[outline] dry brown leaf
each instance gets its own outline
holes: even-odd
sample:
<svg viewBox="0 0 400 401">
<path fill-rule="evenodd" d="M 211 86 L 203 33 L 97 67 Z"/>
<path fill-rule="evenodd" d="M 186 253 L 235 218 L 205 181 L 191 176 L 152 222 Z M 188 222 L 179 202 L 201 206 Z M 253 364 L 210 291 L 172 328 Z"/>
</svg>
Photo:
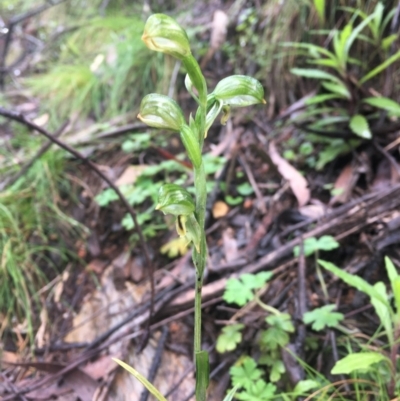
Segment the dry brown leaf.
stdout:
<svg viewBox="0 0 400 401">
<path fill-rule="evenodd" d="M 194 376 L 187 371 L 192 367 L 192 360 L 188 357 L 168 350 L 164 350 L 161 357 L 161 362 L 155 379 L 153 383 L 156 388 L 163 394 L 167 393 L 177 382 L 180 378 L 184 378 L 182 382 L 175 390 L 168 399 L 175 401 L 185 401 L 194 388 Z M 118 369 L 115 379 L 110 390 L 109 399 L 118 400 L 139 400 L 142 392 L 144 388 L 142 384 L 130 374 L 122 369 Z M 143 374 L 146 375 L 150 368 L 155 356 L 157 342 L 152 337 L 145 349 L 139 353 L 130 352 L 123 360 Z M 193 396 L 190 400 L 194 400 Z"/>
<path fill-rule="evenodd" d="M 130 294 L 127 288 L 120 290 L 117 288 L 120 280 L 119 272 L 123 272 L 123 267 L 118 269 L 118 264 L 123 262 L 124 254 L 114 260 L 104 271 L 101 278 L 101 289 L 87 295 L 83 302 L 79 313 L 74 317 L 71 330 L 65 337 L 65 342 L 88 342 L 92 341 L 111 327 L 121 322 L 142 298 L 143 294 L 137 294 L 137 299 L 133 299 L 133 294 Z M 134 288 L 140 289 L 140 286 L 134 286 Z"/>
<path fill-rule="evenodd" d="M 69 272 L 67 268 L 58 279 L 56 284 L 54 288 L 53 297 L 55 303 L 58 304 L 59 304 L 64 289 L 64 285 L 68 280 L 69 276 Z"/>
<path fill-rule="evenodd" d="M 40 313 L 40 319 L 41 323 L 39 329 L 38 329 L 35 337 L 35 341 L 38 348 L 43 348 L 48 340 L 48 336 L 46 334 L 46 330 L 48 323 L 48 316 L 47 311 L 44 305 L 42 305 L 42 309 Z"/>
<path fill-rule="evenodd" d="M 323 204 L 312 204 L 300 208 L 299 211 L 302 215 L 312 219 L 318 219 L 322 217 L 327 213 L 327 209 L 325 205 Z"/>
<path fill-rule="evenodd" d="M 387 158 L 383 158 L 378 164 L 375 175 L 374 179 L 371 185 L 371 189 L 376 191 L 383 190 L 396 183 L 399 182 L 400 177 L 398 171 L 400 167 L 393 164 Z M 393 162 L 397 163 L 394 158 Z"/>
<path fill-rule="evenodd" d="M 94 393 L 99 385 L 99 383 L 80 369 L 74 369 L 63 376 L 63 381 L 56 380 L 51 384 L 32 391 L 26 394 L 26 398 L 34 400 L 74 400 L 79 399 L 83 401 L 92 401 Z M 53 370 L 57 372 L 57 368 Z"/>
<path fill-rule="evenodd" d="M 214 12 L 211 30 L 210 44 L 211 48 L 216 50 L 219 49 L 226 40 L 227 31 L 228 27 L 229 19 L 228 15 L 222 10 L 217 10 Z"/>
<path fill-rule="evenodd" d="M 277 168 L 282 177 L 288 181 L 291 188 L 297 200 L 300 208 L 301 207 L 307 204 L 310 198 L 310 191 L 308 187 L 308 183 L 306 179 L 301 175 L 299 171 L 295 168 L 283 158 L 279 154 L 273 141 L 269 146 L 269 155 L 272 161 Z"/>
<path fill-rule="evenodd" d="M 359 175 L 358 169 L 354 168 L 353 164 L 350 163 L 343 169 L 338 177 L 335 182 L 334 187 L 335 192 L 333 197 L 330 202 L 331 205 L 338 203 L 344 203 L 348 201 L 355 185 L 358 179 Z"/>
<path fill-rule="evenodd" d="M 88 363 L 82 369 L 85 373 L 95 380 L 98 380 L 103 378 L 109 374 L 117 368 L 117 366 L 110 355 L 102 355 L 97 359 Z M 113 357 L 119 357 L 119 355 L 113 355 Z"/>
<path fill-rule="evenodd" d="M 238 246 L 236 238 L 234 237 L 234 233 L 233 228 L 229 227 L 223 232 L 222 237 L 223 245 L 225 258 L 227 262 L 229 262 L 234 261 L 238 259 Z"/>
<path fill-rule="evenodd" d="M 217 201 L 213 206 L 212 211 L 213 217 L 216 219 L 226 216 L 226 215 L 229 211 L 229 207 L 225 202 L 221 201 Z"/>
<path fill-rule="evenodd" d="M 225 41 L 229 22 L 229 18 L 227 14 L 221 10 L 216 10 L 214 14 L 212 23 L 211 27 L 210 46 L 206 54 L 203 58 L 201 62 L 201 68 L 204 68 L 214 55 L 219 49 Z"/>
<path fill-rule="evenodd" d="M 118 186 L 130 184 L 134 184 L 135 183 L 137 179 L 141 174 L 147 167 L 146 165 L 132 165 L 127 167 L 115 183 Z"/>
<path fill-rule="evenodd" d="M 49 120 L 49 114 L 46 113 L 34 119 L 33 122 L 37 125 L 41 127 L 44 127 L 47 123 Z"/>
<path fill-rule="evenodd" d="M 2 351 L 1 355 L 1 359 L 0 363 L 7 363 L 14 364 L 18 363 L 19 359 L 18 355 L 16 353 L 7 351 Z"/>
</svg>

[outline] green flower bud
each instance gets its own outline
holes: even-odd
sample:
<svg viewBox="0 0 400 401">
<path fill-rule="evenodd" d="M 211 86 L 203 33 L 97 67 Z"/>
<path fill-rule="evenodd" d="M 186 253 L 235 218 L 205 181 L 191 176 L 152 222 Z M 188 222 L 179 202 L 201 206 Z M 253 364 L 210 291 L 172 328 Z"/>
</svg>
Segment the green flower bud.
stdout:
<svg viewBox="0 0 400 401">
<path fill-rule="evenodd" d="M 264 89 L 259 81 L 251 77 L 240 75 L 233 75 L 235 76 L 230 76 L 220 81 L 211 95 L 215 97 L 215 99 L 220 100 L 224 105 L 228 105 L 232 107 L 243 107 L 259 103 L 265 104 L 264 95 Z"/>
<path fill-rule="evenodd" d="M 163 14 L 153 14 L 148 19 L 145 25 L 142 39 L 148 48 L 152 50 L 168 54 L 178 59 L 182 60 L 191 54 L 190 46 L 187 34 L 173 18 Z"/>
<path fill-rule="evenodd" d="M 169 129 L 175 131 L 180 131 L 182 127 L 185 123 L 185 119 L 182 111 L 178 104 L 172 99 L 167 96 L 156 94 L 149 94 L 143 98 L 140 107 L 140 111 L 138 118 L 143 122 L 151 127 Z"/>
<path fill-rule="evenodd" d="M 183 125 L 180 133 L 182 142 L 194 167 L 199 168 L 202 162 L 200 147 L 196 133 L 187 125 Z"/>
<path fill-rule="evenodd" d="M 159 189 L 158 199 L 158 203 L 155 210 L 160 210 L 166 214 L 171 214 L 175 216 L 187 216 L 195 212 L 195 204 L 193 199 L 190 193 L 186 190 L 178 185 L 174 184 L 165 184 Z"/>
</svg>

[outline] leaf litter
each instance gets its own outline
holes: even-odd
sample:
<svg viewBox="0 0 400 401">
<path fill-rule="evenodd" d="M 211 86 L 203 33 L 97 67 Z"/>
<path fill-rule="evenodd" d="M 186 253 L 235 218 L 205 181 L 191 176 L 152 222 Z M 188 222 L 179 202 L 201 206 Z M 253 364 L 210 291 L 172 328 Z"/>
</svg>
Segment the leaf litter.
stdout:
<svg viewBox="0 0 400 401">
<path fill-rule="evenodd" d="M 273 126 L 277 135 L 267 144 L 267 132 L 273 122 L 266 120 L 262 110 L 254 119 L 255 124 L 243 113 L 226 132 L 216 127 L 210 130 L 209 137 L 215 155 L 225 154 L 220 177 L 210 174 L 217 194 L 212 205 L 227 205 L 227 198 L 239 199 L 241 185 L 249 183 L 238 160 L 238 153 L 251 168 L 255 183 L 260 190 L 257 200 L 265 203 L 265 211 L 254 208 L 255 196 L 248 192 L 247 207 L 243 201 L 210 217 L 208 240 L 212 263 L 209 267 L 210 275 L 204 290 L 204 304 L 209 323 L 210 344 L 219 332 L 212 323 L 224 316 L 228 319 L 239 311 L 223 311 L 217 308 L 224 305 L 221 296 L 227 285 L 231 292 L 230 299 L 239 301 L 239 307 L 255 297 L 253 292 L 265 284 L 265 272 L 271 281 L 271 289 L 262 294 L 262 301 L 283 311 L 296 310 L 296 291 L 301 287 L 295 274 L 302 241 L 305 254 L 324 252 L 334 264 L 349 268 L 373 282 L 384 276 L 378 260 L 382 254 L 390 254 L 398 261 L 400 189 L 398 182 L 398 155 L 395 151 L 397 136 L 380 137 L 386 155 L 367 144 L 367 159 L 372 168 L 359 169 L 361 152 L 356 148 L 345 156 L 337 156 L 318 173 L 298 159 L 290 162 L 282 156 L 290 136 L 302 138 L 296 125 L 282 128 Z M 123 323 L 130 313 L 142 307 L 150 299 L 146 266 L 135 264 L 140 274 L 129 274 L 130 266 L 141 251 L 127 246 L 129 234 L 121 229 L 117 221 L 124 212 L 118 202 L 101 209 L 88 194 L 98 194 L 101 186 L 88 172 L 83 170 L 76 174 L 86 183 L 82 193 L 76 185 L 74 190 L 85 199 L 77 208 L 85 211 L 88 216 L 79 218 L 97 232 L 100 242 L 98 259 L 91 258 L 78 275 L 74 269 L 58 280 L 53 291 L 54 308 L 42 313 L 42 325 L 37 325 L 38 357 L 43 359 L 42 364 L 22 365 L 23 347 L 2 353 L 4 372 L 9 377 L 19 377 L 14 385 L 25 391 L 47 377 L 40 388 L 24 392 L 27 399 L 92 399 L 94 393 L 120 400 L 128 395 L 138 400 L 143 388 L 126 373 L 118 371 L 110 357 L 118 357 L 138 368 L 144 374 L 149 371 L 155 358 L 160 327 L 178 319 L 179 340 L 167 342 L 156 382 L 165 394 L 176 386 L 170 397 L 176 400 L 188 398 L 193 387 L 190 341 L 192 290 L 190 285 L 193 280 L 189 254 L 179 257 L 180 248 L 173 251 L 178 259 L 171 260 L 159 255 L 160 246 L 170 243 L 164 234 L 148 239 L 158 268 L 155 275 L 158 292 L 164 292 L 153 317 L 150 339 L 142 353 L 137 353 L 148 317 L 148 307 L 128 322 Z M 164 156 L 150 148 L 143 149 L 140 161 L 136 154 L 129 160 L 123 161 L 116 145 L 104 150 L 95 143 L 99 132 L 106 130 L 107 138 L 118 137 L 111 124 L 94 124 L 90 119 L 81 125 L 75 138 L 70 131 L 69 140 L 77 146 L 85 145 L 85 151 L 107 170 L 118 184 L 134 184 L 144 165 L 158 165 Z M 317 330 L 325 326 L 333 326 L 346 314 L 357 310 L 359 299 L 352 290 L 333 307 L 337 290 L 345 291 L 345 287 L 336 280 L 326 282 L 332 303 L 318 308 L 325 300 L 319 285 L 315 283 L 313 257 L 306 259 L 308 278 L 306 289 L 309 322 Z M 225 74 L 218 62 L 218 52 L 228 26 L 227 12 L 214 13 L 210 48 L 217 50 L 207 62 L 208 78 L 211 84 Z M 221 329 L 226 336 L 225 352 L 233 345 L 253 345 L 253 340 L 245 330 L 240 338 L 233 324 Z M 259 379 L 257 363 L 247 358 L 234 375 L 240 381 L 247 375 Z M 261 330 L 263 322 L 253 305 L 244 315 L 243 322 L 252 319 L 252 330 Z M 287 107 L 282 119 L 298 114 L 308 96 L 306 92 L 301 100 Z M 355 120 L 353 129 L 361 136 L 369 135 L 364 122 Z M 18 344 L 25 344 L 25 330 L 24 325 L 13 328 L 13 335 L 20 338 Z M 245 250 L 256 233 L 260 233 L 252 256 Z M 62 339 L 52 324 L 65 318 L 61 333 L 69 332 Z M 10 397 L 12 390 L 1 383 L 2 396 Z M 116 329 L 93 348 L 89 348 L 111 329 Z M 260 391 L 267 396 L 271 389 L 259 382 Z M 263 274 L 261 282 L 245 273 Z M 168 158 L 180 151 L 171 145 Z M 23 106 L 35 113 L 36 104 Z M 186 179 L 190 186 L 190 166 L 185 166 L 188 170 Z M 4 341 L 7 347 L 13 347 L 15 341 Z M 319 351 L 318 358 L 332 358 Z M 219 354 L 212 354 L 217 362 L 223 359 Z M 178 289 L 177 293 L 169 299 L 166 295 Z M 126 116 L 122 116 L 115 124 L 121 125 Z M 362 324 L 366 317 L 355 314 Z M 333 183 L 333 191 L 323 187 Z M 262 152 L 269 156 L 270 160 L 263 159 Z M 146 201 L 141 211 L 148 210 Z M 171 178 L 183 179 L 173 173 Z M 37 122 L 46 124 L 44 117 Z M 87 285 L 91 278 L 96 284 Z M 301 353 L 294 347 L 292 352 Z M 310 243 L 314 250 L 309 252 Z"/>
</svg>

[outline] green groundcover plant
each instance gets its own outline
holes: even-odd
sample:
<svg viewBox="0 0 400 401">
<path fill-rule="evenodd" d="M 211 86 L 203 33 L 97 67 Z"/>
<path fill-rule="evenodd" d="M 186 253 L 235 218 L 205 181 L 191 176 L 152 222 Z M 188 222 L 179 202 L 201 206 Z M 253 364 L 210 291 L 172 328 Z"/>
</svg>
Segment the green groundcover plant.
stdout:
<svg viewBox="0 0 400 401">
<path fill-rule="evenodd" d="M 195 198 L 184 188 L 176 184 L 166 183 L 159 189 L 157 209 L 165 213 L 175 216 L 177 233 L 193 246 L 193 262 L 196 270 L 195 295 L 194 347 L 196 374 L 196 401 L 205 401 L 209 378 L 209 368 L 208 353 L 201 349 L 201 294 L 207 253 L 205 232 L 204 230 L 207 194 L 206 185 L 206 177 L 202 152 L 205 137 L 214 120 L 222 113 L 221 124 L 225 123 L 229 117 L 231 108 L 248 106 L 260 103 L 265 103 L 263 86 L 255 79 L 247 76 L 237 75 L 222 79 L 216 86 L 212 93 L 208 93 L 206 81 L 196 60 L 192 54 L 187 34 L 173 18 L 163 14 L 153 14 L 146 22 L 142 39 L 149 49 L 167 54 L 181 61 L 187 72 L 185 83 L 186 88 L 198 105 L 197 112 L 186 120 L 180 107 L 172 98 L 159 94 L 149 94 L 141 101 L 139 119 L 151 127 L 165 129 L 181 133 L 180 137 L 194 170 Z M 137 371 L 121 361 L 115 360 L 122 366 L 135 376 L 160 401 L 166 400 L 161 393 Z M 235 392 L 235 388 L 225 397 L 225 401 L 231 400 Z"/>
<path fill-rule="evenodd" d="M 336 363 L 332 370 L 331 374 L 350 374 L 357 371 L 364 370 L 368 370 L 372 365 L 381 363 L 380 380 L 387 385 L 387 391 L 390 397 L 400 394 L 399 384 L 398 363 L 398 350 L 400 339 L 400 276 L 392 261 L 387 257 L 385 257 L 385 265 L 391 288 L 393 294 L 389 294 L 383 282 L 378 282 L 372 285 L 360 277 L 351 274 L 329 262 L 321 260 L 318 261 L 321 266 L 351 286 L 369 296 L 372 305 L 379 319 L 388 343 L 388 351 L 380 350 L 379 351 L 363 350 L 359 352 L 350 353 Z"/>
<path fill-rule="evenodd" d="M 400 115 L 400 106 L 397 92 L 391 88 L 396 88 L 396 71 L 400 57 L 400 50 L 395 50 L 398 33 L 392 31 L 390 27 L 394 19 L 395 8 L 391 8 L 390 2 L 367 2 L 369 6 L 357 3 L 357 8 L 349 7 L 351 2 L 341 2 L 349 6 L 340 7 L 342 16 L 333 29 L 327 30 L 325 24 L 321 30 L 312 31 L 315 43 L 300 42 L 284 43 L 283 46 L 288 46 L 297 50 L 297 55 L 302 56 L 306 65 L 301 68 L 292 68 L 291 72 L 295 75 L 316 81 L 318 85 L 317 93 L 304 100 L 304 110 L 292 119 L 307 132 L 308 149 L 301 143 L 303 156 L 309 156 L 313 151 L 313 147 L 318 145 L 323 148 L 315 160 L 311 159 L 307 164 L 321 171 L 327 163 L 368 141 L 378 138 L 385 130 L 378 129 L 382 121 L 387 130 L 393 121 L 397 121 Z M 323 24 L 326 5 L 324 1 L 315 0 L 314 6 Z M 373 10 L 365 11 L 375 4 Z M 321 47 L 317 42 L 324 42 Z M 291 159 L 296 158 L 289 153 Z"/>
</svg>

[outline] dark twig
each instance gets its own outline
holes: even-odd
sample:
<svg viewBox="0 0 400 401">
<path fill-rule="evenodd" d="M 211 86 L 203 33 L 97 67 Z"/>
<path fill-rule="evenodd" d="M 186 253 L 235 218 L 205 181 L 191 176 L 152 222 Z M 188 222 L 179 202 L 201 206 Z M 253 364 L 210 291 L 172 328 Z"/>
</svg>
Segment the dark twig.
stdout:
<svg viewBox="0 0 400 401">
<path fill-rule="evenodd" d="M 72 371 L 80 365 L 97 355 L 102 349 L 94 350 L 84 353 L 83 353 L 76 358 L 72 363 L 53 374 L 46 375 L 30 385 L 29 385 L 22 389 L 16 389 L 15 393 L 3 397 L 1 401 L 12 401 L 16 399 L 16 396 L 20 396 L 26 394 L 44 386 L 48 384 L 55 379 L 61 377 L 67 373 Z"/>
<path fill-rule="evenodd" d="M 260 211 L 264 214 L 268 213 L 267 212 L 264 199 L 262 194 L 255 179 L 251 169 L 243 155 L 239 155 L 238 160 L 241 165 L 245 171 L 245 172 L 250 183 L 256 195 L 259 205 Z"/>
<path fill-rule="evenodd" d="M 112 129 L 108 131 L 100 133 L 101 134 L 96 135 L 96 140 L 100 140 L 112 138 L 137 130 L 144 130 L 142 129 L 147 128 L 149 127 L 145 124 L 138 122 L 136 122 Z M 84 141 L 80 144 L 85 144 L 92 141 L 93 140 L 87 140 L 89 141 Z"/>
<path fill-rule="evenodd" d="M 20 171 L 13 176 L 4 184 L 2 189 L 0 185 L 0 190 L 4 189 L 11 186 L 29 170 L 35 162 L 37 160 L 47 152 L 53 143 L 53 141 L 47 141 L 31 159 L 31 160 L 26 163 L 20 170 Z M 63 132 L 68 124 L 68 119 L 55 133 L 52 137 L 59 137 Z"/>
<path fill-rule="evenodd" d="M 15 16 L 11 18 L 8 24 L 7 28 L 8 30 L 5 39 L 2 53 L 0 57 L 0 88 L 3 89 L 4 85 L 4 76 L 7 71 L 5 64 L 8 52 L 11 42 L 13 32 L 16 25 L 25 20 L 41 13 L 47 9 L 62 3 L 67 0 L 48 0 L 46 3 L 34 9 L 24 13 Z"/>
<path fill-rule="evenodd" d="M 8 385 L 11 390 L 19 400 L 24 401 L 28 401 L 26 397 L 23 395 L 18 393 L 18 390 L 14 385 L 8 378 L 4 373 L 0 373 L 0 375 L 5 383 Z"/>
<path fill-rule="evenodd" d="M 145 257 L 149 272 L 151 291 L 150 309 L 149 313 L 151 318 L 153 314 L 155 289 L 154 284 L 154 267 L 151 260 L 146 242 L 137 219 L 137 214 L 127 200 L 120 190 L 98 167 L 95 163 L 88 159 L 75 149 L 52 135 L 46 130 L 31 121 L 26 119 L 23 114 L 8 110 L 0 106 L 0 115 L 12 120 L 16 121 L 28 127 L 29 128 L 37 131 L 46 137 L 51 141 L 84 163 L 90 168 L 114 190 L 119 198 L 126 208 L 134 223 L 135 230 L 139 237 L 139 241 Z"/>
<path fill-rule="evenodd" d="M 118 330 L 130 322 L 136 317 L 145 312 L 149 305 L 149 300 L 141 305 L 137 306 L 132 312 L 121 321 L 99 336 L 86 347 L 85 350 L 86 351 L 96 348 Z M 161 299 L 167 294 L 170 296 L 175 291 L 172 291 L 171 287 L 168 287 L 162 291 L 158 291 L 155 301 L 159 301 Z M 181 291 L 180 287 L 177 291 Z"/>
<path fill-rule="evenodd" d="M 331 344 L 333 360 L 336 364 L 339 359 L 339 356 L 337 347 L 337 343 L 336 336 L 334 330 L 329 330 L 328 333 Z M 349 393 L 350 391 L 350 387 L 348 383 L 346 381 L 344 375 L 340 375 L 341 380 L 345 381 L 344 382 L 344 386 L 347 392 Z"/>
<path fill-rule="evenodd" d="M 396 160 L 389 152 L 384 149 L 378 144 L 376 140 L 374 140 L 373 143 L 374 147 L 387 159 L 396 172 L 397 176 L 400 177 L 400 168 Z"/>
<path fill-rule="evenodd" d="M 59 371 L 53 374 L 48 375 L 21 389 L 16 389 L 15 393 L 4 397 L 1 401 L 8 401 L 15 400 L 16 396 L 28 393 L 46 385 L 53 380 L 61 377 L 97 355 L 102 351 L 108 349 L 110 345 L 114 344 L 127 336 L 127 332 L 105 341 L 110 335 L 123 325 L 113 327 L 111 332 L 104 333 L 106 336 L 100 336 L 96 339 L 69 364 Z M 159 292 L 158 296 L 163 299 L 161 300 L 163 305 L 167 304 L 171 298 L 177 295 L 178 292 L 191 286 L 194 283 L 188 283 L 188 284 L 174 290 L 169 287 L 164 290 Z M 124 318 L 124 325 L 133 319 L 132 316 L 137 316 L 144 312 L 145 307 L 148 307 L 149 302 L 145 302 L 141 307 L 133 310 L 129 320 Z M 161 326 L 154 325 L 150 328 L 155 329 Z"/>
<path fill-rule="evenodd" d="M 167 326 L 163 326 L 162 333 L 159 341 L 158 342 L 154 357 L 147 378 L 150 383 L 153 383 L 157 373 L 159 367 L 161 362 L 162 353 L 164 349 L 167 336 L 169 331 Z M 140 401 L 148 401 L 149 391 L 145 388 L 142 392 L 140 397 Z"/>
</svg>

